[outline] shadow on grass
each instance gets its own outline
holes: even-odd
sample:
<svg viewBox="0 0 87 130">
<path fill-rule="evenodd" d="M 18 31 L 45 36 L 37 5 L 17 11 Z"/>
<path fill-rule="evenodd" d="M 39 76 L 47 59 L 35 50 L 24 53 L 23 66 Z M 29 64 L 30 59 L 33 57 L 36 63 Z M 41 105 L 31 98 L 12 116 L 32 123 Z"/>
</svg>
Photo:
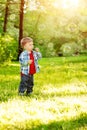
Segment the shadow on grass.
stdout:
<svg viewBox="0 0 87 130">
<path fill-rule="evenodd" d="M 81 90 L 73 92 L 71 90 L 71 92 L 68 90 L 61 91 L 57 91 L 49 92 L 50 91 L 43 92 L 43 90 L 40 91 L 40 90 L 37 91 L 35 93 L 35 91 L 32 93 L 31 98 L 34 99 L 32 98 L 37 98 L 38 100 L 42 98 L 44 98 L 44 100 L 48 99 L 50 96 L 50 98 L 61 97 L 74 96 L 72 97 L 77 96 L 84 96 L 82 95 L 86 96 L 87 95 L 87 91 L 85 90 L 83 90 L 79 91 Z M 4 88 L 6 87 L 3 88 L 5 89 L 1 89 L 0 94 L 0 102 L 4 101 L 8 101 L 10 99 L 14 98 L 18 96 L 18 87 L 16 84 L 16 88 L 15 86 L 13 90 L 13 86 L 11 87 Z M 25 95 L 24 97 L 26 97 Z"/>
<path fill-rule="evenodd" d="M 86 63 L 87 61 L 87 56 L 77 56 L 73 57 L 65 57 L 66 64 L 67 63 L 71 63 L 69 62 L 74 63 Z"/>
<path fill-rule="evenodd" d="M 43 124 L 38 126 L 31 129 L 29 130 L 77 130 L 75 129 L 79 130 L 82 126 L 84 130 L 86 130 L 87 128 L 87 114 L 82 114 L 76 119 L 74 119 L 66 121 L 67 120 L 63 121 L 65 120 L 59 121 L 55 121 L 49 124 L 44 125 L 46 124 Z M 25 129 L 28 130 L 28 128 Z"/>
<path fill-rule="evenodd" d="M 50 88 L 49 90 L 43 89 L 39 92 L 39 90 L 34 93 L 33 96 L 35 96 L 35 94 L 38 98 L 43 97 L 45 98 L 43 99 L 47 99 L 49 96 L 51 98 L 56 97 L 60 97 L 73 96 L 73 97 L 76 96 L 74 97 L 79 96 L 84 96 L 82 95 L 86 96 L 87 94 L 86 85 L 85 87 L 83 86 L 84 87 L 79 88 L 81 87 L 77 87 L 77 89 L 75 88 L 76 89 L 62 87 L 60 88 L 62 89 L 58 88 L 52 88 L 50 92 Z M 74 87 L 75 87 L 75 86 L 74 85 Z"/>
<path fill-rule="evenodd" d="M 17 95 L 16 91 L 15 93 L 11 91 L 10 93 L 10 91 L 6 93 L 4 92 L 0 94 L 0 102 L 6 102 L 11 99 L 15 98 Z"/>
<path fill-rule="evenodd" d="M 49 93 L 51 94 L 47 93 L 42 93 L 39 95 L 38 96 L 38 97 L 42 95 L 43 98 L 44 96 L 44 100 L 45 99 L 49 97 L 60 97 L 73 96 L 81 96 L 85 95 L 86 97 L 87 93 L 87 92 L 82 92 L 76 93 L 72 92 L 74 93 L 66 92 L 61 92 L 57 93 Z"/>
<path fill-rule="evenodd" d="M 2 81 L 0 87 L 0 102 L 3 102 L 8 101 L 8 100 L 13 98 L 17 96 L 18 94 L 18 87 L 19 81 L 15 81 L 13 78 L 12 81 Z"/>
<path fill-rule="evenodd" d="M 27 120 L 23 122 L 21 122 L 21 125 L 16 123 L 14 126 L 10 124 L 6 124 L 6 126 L 4 123 L 3 128 L 3 130 L 8 130 L 5 128 L 9 128 L 9 130 L 80 130 L 81 127 L 81 130 L 87 130 L 87 114 L 83 113 L 84 114 L 81 114 L 78 118 L 69 120 L 54 121 L 53 122 L 46 124 L 41 124 L 39 120 L 38 122 L 37 119 L 33 121 L 29 120 Z"/>
<path fill-rule="evenodd" d="M 77 119 L 74 119 L 67 121 L 62 120 L 64 121 L 55 121 L 49 124 L 45 124 L 47 125 L 43 124 L 31 129 L 32 130 L 73 130 L 77 129 L 78 130 L 82 127 L 83 127 L 83 130 L 86 130 L 87 128 L 87 114 L 83 115 L 85 114 L 81 114 Z M 29 128 L 25 129 L 28 130 L 28 129 Z"/>
</svg>

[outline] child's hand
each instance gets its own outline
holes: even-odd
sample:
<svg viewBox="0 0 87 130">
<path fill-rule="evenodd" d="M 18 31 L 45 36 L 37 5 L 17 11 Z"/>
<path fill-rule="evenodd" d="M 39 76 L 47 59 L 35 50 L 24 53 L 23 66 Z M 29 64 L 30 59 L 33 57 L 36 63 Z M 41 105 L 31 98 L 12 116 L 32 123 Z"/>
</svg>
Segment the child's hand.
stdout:
<svg viewBox="0 0 87 130">
<path fill-rule="evenodd" d="M 35 48 L 35 51 L 38 52 L 39 52 L 39 48 Z"/>
<path fill-rule="evenodd" d="M 29 60 L 29 62 L 27 63 L 32 64 L 33 60 Z"/>
</svg>

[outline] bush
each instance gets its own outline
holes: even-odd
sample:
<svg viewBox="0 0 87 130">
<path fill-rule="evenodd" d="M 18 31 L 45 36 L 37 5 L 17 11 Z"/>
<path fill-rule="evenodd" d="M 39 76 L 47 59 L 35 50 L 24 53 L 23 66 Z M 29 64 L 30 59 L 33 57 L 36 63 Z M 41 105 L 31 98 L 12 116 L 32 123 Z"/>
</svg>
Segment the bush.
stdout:
<svg viewBox="0 0 87 130">
<path fill-rule="evenodd" d="M 69 43 L 66 43 L 62 45 L 60 49 L 64 57 L 65 56 L 69 56 L 78 55 L 81 50 L 81 49 L 80 45 L 79 47 L 77 43 L 73 42 Z"/>
<path fill-rule="evenodd" d="M 82 55 L 87 55 L 87 50 L 83 50 L 79 53 Z"/>
<path fill-rule="evenodd" d="M 17 51 L 17 46 L 16 42 L 13 38 L 8 35 L 4 35 L 6 36 L 0 36 L 0 64 L 8 60 L 15 59 L 17 56 L 17 52 L 16 49 Z M 15 56 L 15 57 L 14 58 L 14 56 Z"/>
</svg>

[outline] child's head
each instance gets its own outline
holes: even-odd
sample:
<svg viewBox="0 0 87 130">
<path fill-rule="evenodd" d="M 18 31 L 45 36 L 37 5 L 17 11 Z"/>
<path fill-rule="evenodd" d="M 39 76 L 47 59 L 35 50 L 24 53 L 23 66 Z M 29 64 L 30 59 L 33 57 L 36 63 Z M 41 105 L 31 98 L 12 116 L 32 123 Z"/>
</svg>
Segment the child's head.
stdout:
<svg viewBox="0 0 87 130">
<path fill-rule="evenodd" d="M 33 44 L 33 39 L 29 37 L 24 37 L 26 38 L 22 38 L 21 43 L 22 48 L 26 49 L 24 50 L 32 51 L 34 47 Z"/>
</svg>

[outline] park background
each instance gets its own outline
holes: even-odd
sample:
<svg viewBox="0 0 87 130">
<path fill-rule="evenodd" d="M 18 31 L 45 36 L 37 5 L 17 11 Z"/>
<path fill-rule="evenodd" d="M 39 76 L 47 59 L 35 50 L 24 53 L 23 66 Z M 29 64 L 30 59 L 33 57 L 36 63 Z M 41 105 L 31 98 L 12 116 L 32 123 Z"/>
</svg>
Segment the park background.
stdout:
<svg viewBox="0 0 87 130">
<path fill-rule="evenodd" d="M 87 130 L 87 0 L 26 0 L 0 0 L 0 130 Z M 41 72 L 35 75 L 35 82 L 34 93 L 29 97 L 19 97 L 17 93 L 20 80 L 20 66 L 18 62 L 18 58 L 22 50 L 20 43 L 21 38 L 29 36 L 34 39 L 34 47 L 39 47 L 43 57 L 39 62 Z"/>
</svg>

